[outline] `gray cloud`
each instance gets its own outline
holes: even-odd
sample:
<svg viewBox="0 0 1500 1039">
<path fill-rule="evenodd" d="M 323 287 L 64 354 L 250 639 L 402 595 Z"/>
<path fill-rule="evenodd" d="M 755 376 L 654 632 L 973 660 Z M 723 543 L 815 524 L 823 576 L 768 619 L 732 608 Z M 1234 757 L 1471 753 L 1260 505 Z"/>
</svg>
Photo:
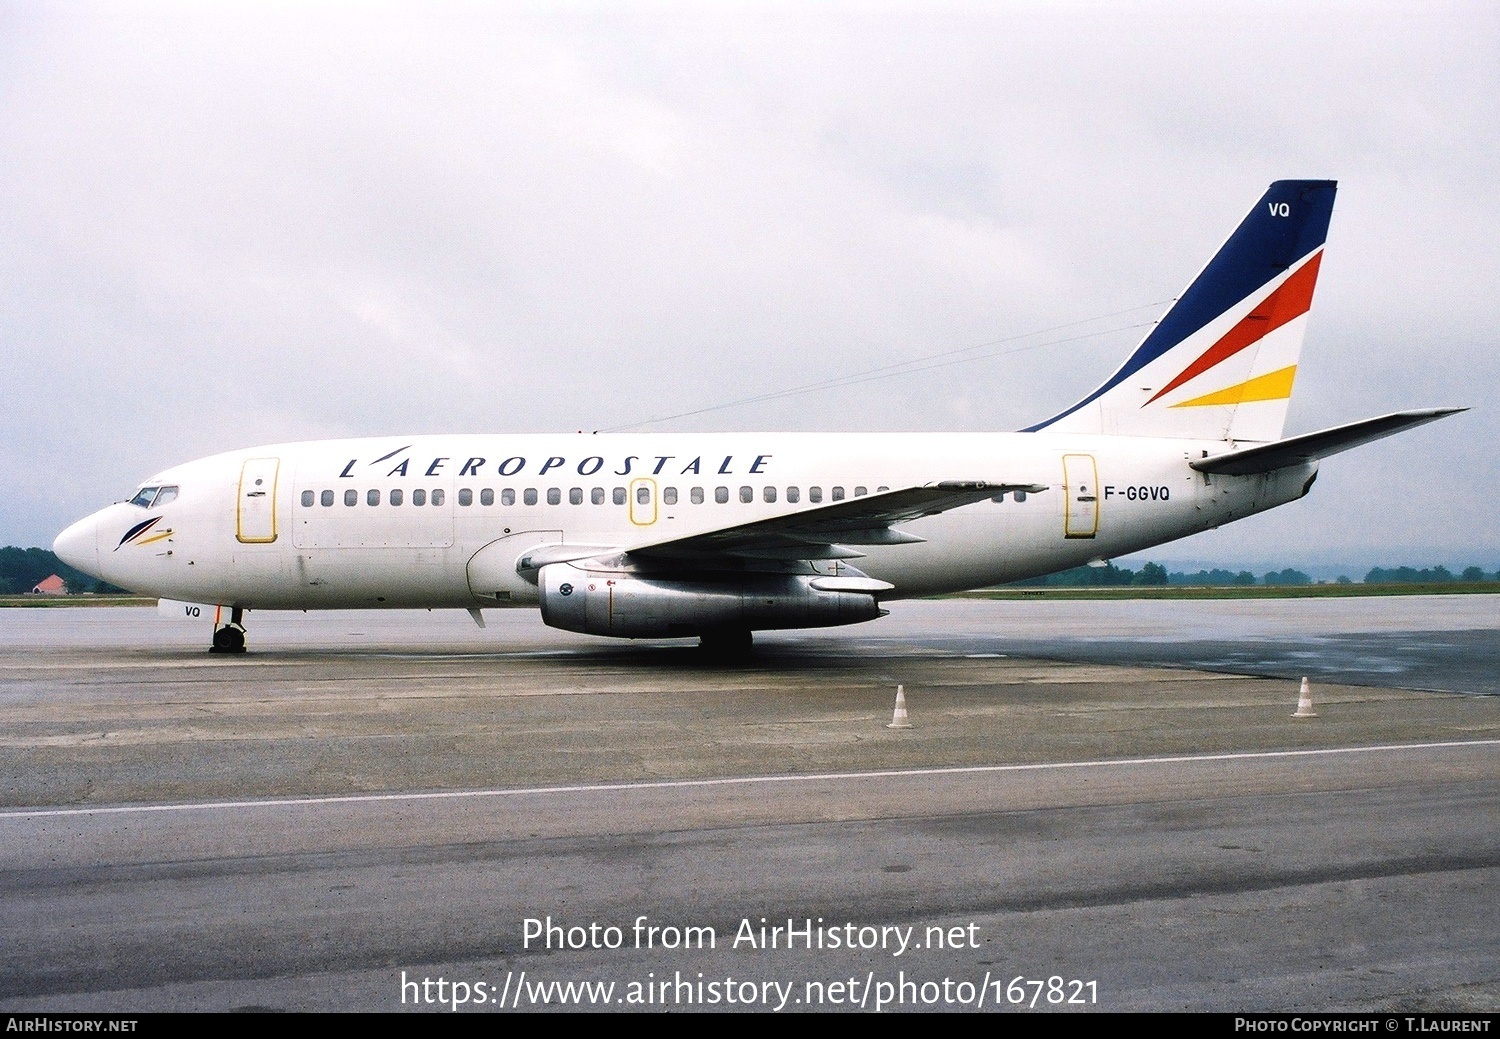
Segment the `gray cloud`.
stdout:
<svg viewBox="0 0 1500 1039">
<path fill-rule="evenodd" d="M 981 343 L 1167 298 L 1179 291 L 1272 178 L 1333 176 L 1342 186 L 1289 426 L 1295 432 L 1411 405 L 1474 404 L 1476 412 L 1330 461 L 1312 499 L 1196 541 L 1184 551 L 1231 561 L 1327 548 L 1374 556 L 1500 561 L 1500 533 L 1486 492 L 1495 482 L 1495 317 L 1500 19 L 1492 5 L 1387 6 L 967 5 L 452 5 L 439 10 L 10 4 L 0 10 L 0 351 L 12 406 L 0 422 L 0 541 L 34 545 L 166 464 L 256 442 L 393 432 L 546 430 L 608 427 Z M 666 428 L 1007 429 L 1052 413 L 1105 377 L 1140 333 L 1118 334 L 682 419 Z"/>
</svg>

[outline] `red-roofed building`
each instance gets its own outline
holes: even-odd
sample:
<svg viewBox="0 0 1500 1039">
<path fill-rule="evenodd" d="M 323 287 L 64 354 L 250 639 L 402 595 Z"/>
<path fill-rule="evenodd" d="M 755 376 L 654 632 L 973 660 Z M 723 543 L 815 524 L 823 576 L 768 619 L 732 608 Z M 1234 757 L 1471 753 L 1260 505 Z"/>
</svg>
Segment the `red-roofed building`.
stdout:
<svg viewBox="0 0 1500 1039">
<path fill-rule="evenodd" d="M 32 594 L 64 595 L 68 594 L 68 589 L 65 581 L 55 574 L 48 577 L 33 587 Z"/>
</svg>

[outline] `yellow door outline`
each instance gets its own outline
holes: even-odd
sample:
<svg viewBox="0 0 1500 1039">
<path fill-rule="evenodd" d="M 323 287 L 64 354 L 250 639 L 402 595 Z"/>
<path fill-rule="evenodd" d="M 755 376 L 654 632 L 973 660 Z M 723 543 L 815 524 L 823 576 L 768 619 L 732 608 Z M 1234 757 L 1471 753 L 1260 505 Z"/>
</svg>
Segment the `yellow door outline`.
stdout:
<svg viewBox="0 0 1500 1039">
<path fill-rule="evenodd" d="M 276 518 L 279 465 L 279 458 L 246 459 L 243 464 L 238 489 L 236 517 L 238 542 L 248 544 L 268 544 L 276 541 L 278 535 Z"/>
<path fill-rule="evenodd" d="M 1065 495 L 1065 539 L 1093 539 L 1098 531 L 1100 499 L 1096 463 L 1093 455 L 1079 454 L 1068 454 L 1063 456 Z"/>
<path fill-rule="evenodd" d="M 657 506 L 658 500 L 656 481 L 648 478 L 639 478 L 631 481 L 628 492 L 628 507 L 631 522 L 638 526 L 648 526 L 656 523 L 658 510 Z M 639 490 L 646 490 L 647 500 L 644 504 L 639 501 Z"/>
</svg>

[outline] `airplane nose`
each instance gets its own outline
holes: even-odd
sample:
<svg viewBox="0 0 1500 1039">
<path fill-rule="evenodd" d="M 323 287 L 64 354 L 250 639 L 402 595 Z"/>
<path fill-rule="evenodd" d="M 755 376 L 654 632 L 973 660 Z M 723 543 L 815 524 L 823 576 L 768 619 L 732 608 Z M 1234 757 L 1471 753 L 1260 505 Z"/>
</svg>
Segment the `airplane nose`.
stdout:
<svg viewBox="0 0 1500 1039">
<path fill-rule="evenodd" d="M 53 551 L 64 563 L 94 577 L 100 577 L 98 542 L 98 524 L 95 517 L 88 517 L 69 526 L 54 540 Z"/>
</svg>

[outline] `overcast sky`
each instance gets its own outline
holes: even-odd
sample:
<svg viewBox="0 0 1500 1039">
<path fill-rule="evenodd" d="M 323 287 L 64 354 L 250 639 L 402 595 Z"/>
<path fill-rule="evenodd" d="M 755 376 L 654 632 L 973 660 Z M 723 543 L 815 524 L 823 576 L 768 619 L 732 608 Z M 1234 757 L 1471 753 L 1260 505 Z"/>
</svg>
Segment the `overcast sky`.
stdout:
<svg viewBox="0 0 1500 1039">
<path fill-rule="evenodd" d="M 1337 178 L 1339 194 L 1287 431 L 1300 432 L 1410 406 L 1471 405 L 1474 411 L 1328 461 L 1310 499 L 1150 555 L 1233 565 L 1335 561 L 1500 566 L 1496 299 L 1500 284 L 1500 8 L 1495 4 L 426 4 L 46 4 L 0 0 L 0 349 L 8 405 L 0 419 L 0 544 L 47 545 L 66 523 L 126 494 L 156 469 L 219 451 L 275 441 L 414 432 L 518 432 L 611 428 L 812 383 L 824 388 L 637 428 L 1008 430 L 1066 407 L 1113 371 L 1160 307 L 1183 287 L 1274 178 Z M 965 363 L 835 388 L 840 376 L 970 348 Z M 1067 332 L 1002 341 L 1075 321 Z"/>
</svg>

